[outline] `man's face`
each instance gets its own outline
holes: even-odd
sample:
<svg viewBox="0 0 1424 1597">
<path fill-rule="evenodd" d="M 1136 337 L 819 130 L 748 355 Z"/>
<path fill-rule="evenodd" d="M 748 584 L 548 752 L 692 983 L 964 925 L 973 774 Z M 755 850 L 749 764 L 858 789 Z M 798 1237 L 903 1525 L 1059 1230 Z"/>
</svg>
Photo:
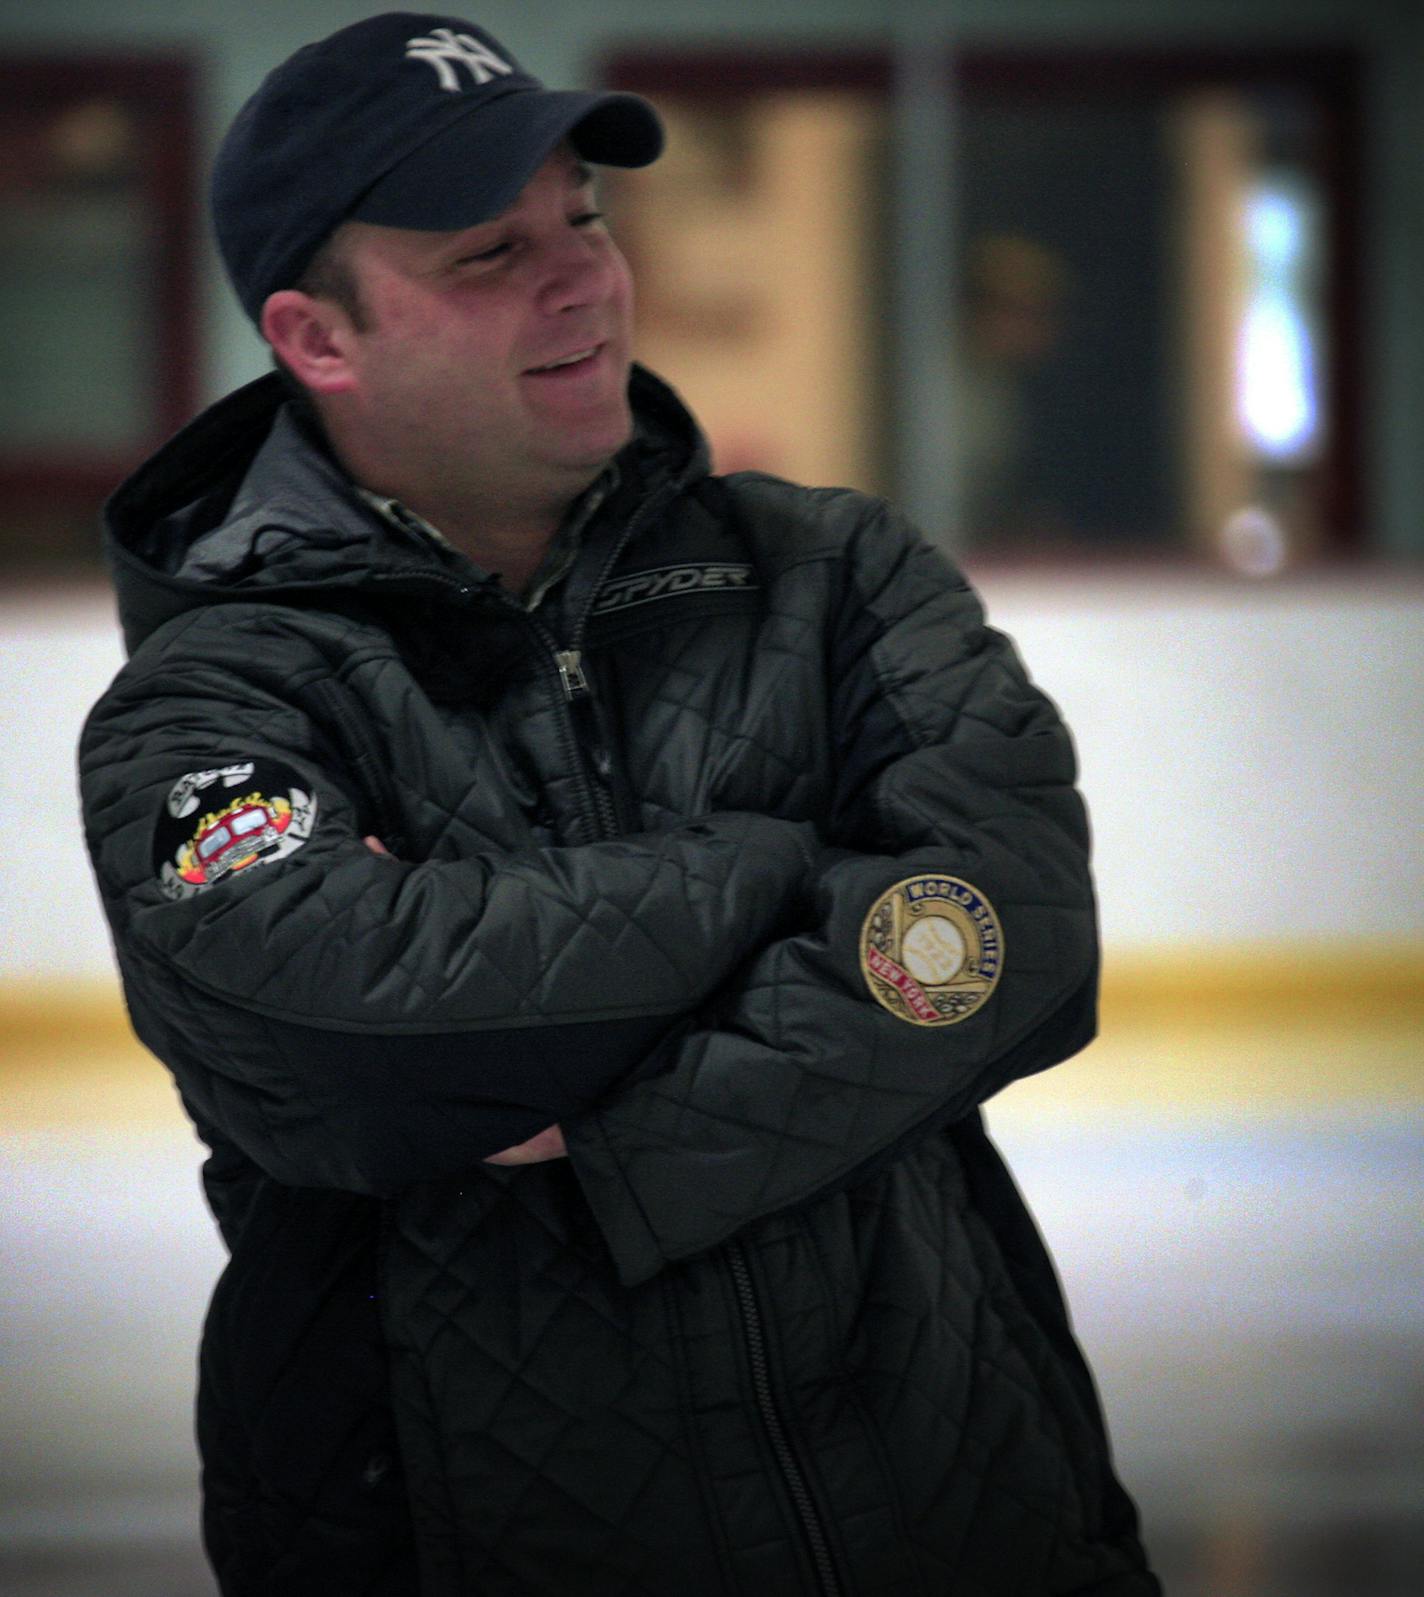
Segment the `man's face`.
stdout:
<svg viewBox="0 0 1424 1597">
<path fill-rule="evenodd" d="M 339 241 L 364 309 L 362 328 L 349 333 L 350 402 L 365 430 L 397 464 L 402 482 L 423 470 L 443 474 L 487 496 L 521 504 L 577 492 L 628 439 L 632 424 L 626 394 L 631 354 L 631 282 L 625 261 L 607 233 L 595 205 L 589 173 L 565 145 L 543 163 L 508 212 L 491 221 L 457 232 L 429 232 L 347 223 Z"/>
</svg>

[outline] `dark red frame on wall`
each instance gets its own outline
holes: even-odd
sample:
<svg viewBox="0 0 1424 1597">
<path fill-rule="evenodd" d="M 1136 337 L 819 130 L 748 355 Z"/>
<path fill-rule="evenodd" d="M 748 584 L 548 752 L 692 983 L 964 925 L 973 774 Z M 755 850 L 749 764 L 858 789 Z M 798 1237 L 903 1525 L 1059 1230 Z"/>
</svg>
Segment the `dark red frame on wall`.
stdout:
<svg viewBox="0 0 1424 1597">
<path fill-rule="evenodd" d="M 140 139 L 137 155 L 140 201 L 157 246 L 153 253 L 155 268 L 148 290 L 152 309 L 151 392 L 155 397 L 140 444 L 122 454 L 100 453 L 82 443 L 30 453 L 9 452 L 0 438 L 0 494 L 12 508 L 70 502 L 97 504 L 152 447 L 193 414 L 198 398 L 197 218 L 196 209 L 197 65 L 189 58 L 167 53 L 150 55 L 15 55 L 0 57 L 0 119 L 18 131 L 37 122 L 49 108 L 108 98 L 136 107 Z M 11 181 L 23 181 L 23 174 L 10 173 Z"/>
<path fill-rule="evenodd" d="M 1347 48 L 1294 49 L 1210 47 L 1188 42 L 1179 48 L 1031 47 L 1013 50 L 964 45 L 945 63 L 946 83 L 955 82 L 971 97 L 975 91 L 1014 93 L 1047 102 L 1144 100 L 1204 87 L 1280 88 L 1310 93 L 1324 124 L 1318 172 L 1329 199 L 1330 230 L 1327 243 L 1328 313 L 1332 333 L 1326 386 L 1332 423 L 1329 444 L 1316 472 L 1329 556 L 1365 555 L 1368 502 L 1363 445 L 1366 424 L 1365 189 L 1362 65 L 1360 54 Z M 835 89 L 889 96 L 894 64 L 888 52 L 852 48 L 846 51 L 782 46 L 752 49 L 690 43 L 682 49 L 616 51 L 604 60 L 602 80 L 609 87 L 647 94 L 676 93 L 712 100 L 774 90 Z"/>
</svg>

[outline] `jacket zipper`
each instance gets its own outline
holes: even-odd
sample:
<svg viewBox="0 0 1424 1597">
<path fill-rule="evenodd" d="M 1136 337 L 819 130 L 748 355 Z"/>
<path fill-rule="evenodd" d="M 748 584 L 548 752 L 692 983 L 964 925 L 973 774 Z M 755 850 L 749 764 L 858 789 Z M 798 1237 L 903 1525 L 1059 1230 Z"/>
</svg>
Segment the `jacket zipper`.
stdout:
<svg viewBox="0 0 1424 1597">
<path fill-rule="evenodd" d="M 444 572 L 421 572 L 416 580 L 418 586 L 437 587 L 453 593 L 456 599 L 468 605 L 481 593 L 516 610 L 550 655 L 558 674 L 563 702 L 566 708 L 565 726 L 593 826 L 600 837 L 614 837 L 620 830 L 612 800 L 600 781 L 589 774 L 589 763 L 606 780 L 605 766 L 612 766 L 599 738 L 590 747 L 579 735 L 577 716 L 593 714 L 592 689 L 582 665 L 582 651 L 578 648 L 561 649 L 548 628 L 536 617 L 524 611 L 513 598 L 492 583 L 467 582 Z"/>
<path fill-rule="evenodd" d="M 748 1261 L 740 1245 L 732 1241 L 725 1246 L 738 1303 L 758 1410 L 799 1519 L 811 1555 L 822 1597 L 841 1597 L 841 1588 L 825 1529 L 776 1403 L 763 1324 Z M 592 688 L 582 664 L 582 639 L 592 600 L 576 623 L 570 647 L 553 653 L 564 695 L 572 713 L 590 715 L 596 735 L 592 745 L 595 767 L 602 782 L 589 782 L 609 837 L 620 831 L 610 793 L 613 766 L 598 726 Z M 596 594 L 634 531 L 631 523 L 609 554 L 591 592 Z"/>
<path fill-rule="evenodd" d="M 568 648 L 552 648 L 563 694 L 573 720 L 576 747 L 580 753 L 587 753 L 596 776 L 585 779 L 602 835 L 610 838 L 624 833 L 613 797 L 614 785 L 613 757 L 605 739 L 591 684 L 583 667 L 583 639 L 594 599 L 634 533 L 672 498 L 675 486 L 666 484 L 661 492 L 653 494 L 637 511 L 610 548 L 580 614 L 576 619 Z M 579 738 L 579 718 L 591 737 Z M 535 619 L 536 629 L 548 640 L 548 631 Z"/>
<path fill-rule="evenodd" d="M 750 1264 L 740 1243 L 728 1242 L 725 1247 L 738 1302 L 755 1397 L 761 1419 L 799 1519 L 807 1543 L 823 1597 L 840 1597 L 841 1587 L 825 1528 L 794 1450 L 774 1394 L 762 1316 L 752 1280 Z"/>
<path fill-rule="evenodd" d="M 659 511 L 673 496 L 678 485 L 668 484 L 644 502 L 607 555 L 582 613 L 577 620 L 569 647 L 563 648 L 537 617 L 526 612 L 493 582 L 473 583 L 444 572 L 421 572 L 418 581 L 454 591 L 457 598 L 468 604 L 482 590 L 520 611 L 550 654 L 558 674 L 562 697 L 568 713 L 566 723 L 596 830 L 601 837 L 612 838 L 623 832 L 612 796 L 613 759 L 601 733 L 592 688 L 582 663 L 582 642 L 593 599 L 636 529 Z M 581 738 L 579 721 L 585 718 L 593 739 Z M 590 775 L 587 766 L 591 763 L 595 774 Z"/>
<path fill-rule="evenodd" d="M 573 725 L 575 750 L 581 766 L 586 758 L 596 773 L 592 779 L 584 772 L 585 785 L 592 802 L 595 820 L 601 836 L 614 837 L 621 831 L 610 790 L 612 763 L 600 729 L 591 685 L 583 669 L 581 649 L 554 649 L 554 657 L 569 718 Z"/>
<path fill-rule="evenodd" d="M 555 651 L 555 660 L 566 700 L 571 703 L 592 692 L 582 668 L 581 650 L 575 649 Z"/>
</svg>

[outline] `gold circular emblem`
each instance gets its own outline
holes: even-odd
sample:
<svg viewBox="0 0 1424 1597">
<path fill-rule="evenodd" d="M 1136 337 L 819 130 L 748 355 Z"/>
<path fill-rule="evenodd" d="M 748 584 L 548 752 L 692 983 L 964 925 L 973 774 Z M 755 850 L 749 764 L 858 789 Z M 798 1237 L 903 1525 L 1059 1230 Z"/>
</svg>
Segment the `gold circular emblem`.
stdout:
<svg viewBox="0 0 1424 1597">
<path fill-rule="evenodd" d="M 994 909 L 980 892 L 959 878 L 923 875 L 904 879 L 884 893 L 872 907 L 863 924 L 860 943 L 861 969 L 873 998 L 898 1018 L 920 1025 L 948 1025 L 967 1019 L 986 1003 L 997 984 L 1003 966 L 1003 932 Z"/>
</svg>

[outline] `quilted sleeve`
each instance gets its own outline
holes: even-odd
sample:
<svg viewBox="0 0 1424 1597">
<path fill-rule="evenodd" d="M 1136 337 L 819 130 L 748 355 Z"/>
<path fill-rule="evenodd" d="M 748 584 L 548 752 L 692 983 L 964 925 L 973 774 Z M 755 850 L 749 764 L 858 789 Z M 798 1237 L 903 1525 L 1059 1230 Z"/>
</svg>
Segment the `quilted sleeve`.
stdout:
<svg viewBox="0 0 1424 1597">
<path fill-rule="evenodd" d="M 812 827 L 745 814 L 712 815 L 667 832 L 568 848 L 508 847 L 453 861 L 406 863 L 367 850 L 351 785 L 285 687 L 309 663 L 265 648 L 236 670 L 230 619 L 221 649 L 196 625 L 156 660 L 146 652 L 130 664 L 87 722 L 79 753 L 86 833 L 139 1037 L 172 1068 L 195 1119 L 220 1131 L 271 1176 L 286 1183 L 379 1192 L 458 1170 L 588 1106 L 726 978 L 749 947 L 771 935 L 804 890 Z M 684 933 L 673 943 L 644 930 L 676 919 Z"/>
<path fill-rule="evenodd" d="M 1047 1067 L 1082 1048 L 1095 1031 L 1098 952 L 1086 813 L 1076 790 L 1074 750 L 1054 706 L 1030 682 L 1009 641 L 986 626 L 976 595 L 907 525 L 881 512 L 865 522 L 850 549 L 828 649 L 839 789 L 815 889 L 815 924 L 769 943 L 686 1029 L 660 1046 L 656 1071 L 623 1086 L 564 1128 L 575 1169 L 626 1282 L 723 1241 L 749 1222 L 854 1181 L 928 1131 L 963 1116 L 1011 1080 Z"/>
</svg>

